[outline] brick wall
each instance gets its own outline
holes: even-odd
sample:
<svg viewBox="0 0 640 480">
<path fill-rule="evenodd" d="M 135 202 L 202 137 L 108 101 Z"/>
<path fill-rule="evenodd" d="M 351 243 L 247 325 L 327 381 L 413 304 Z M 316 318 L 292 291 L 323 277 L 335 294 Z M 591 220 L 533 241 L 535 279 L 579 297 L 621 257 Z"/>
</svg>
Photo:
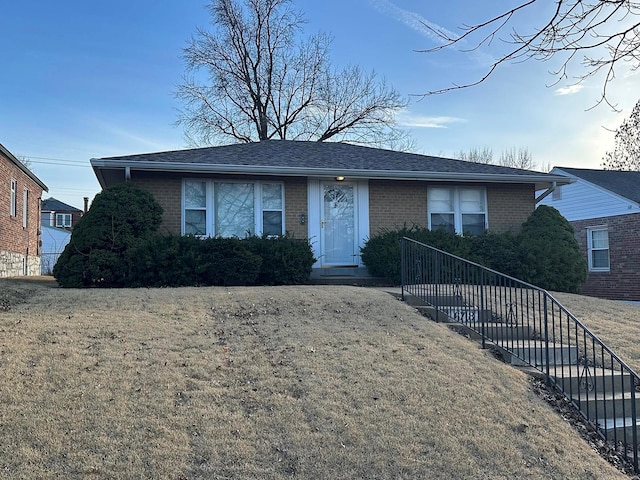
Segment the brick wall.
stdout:
<svg viewBox="0 0 640 480">
<path fill-rule="evenodd" d="M 409 227 L 416 225 L 427 227 L 427 195 L 426 184 L 421 182 L 381 180 L 371 180 L 369 184 L 370 236 L 374 236 L 384 229 L 395 229 L 402 228 L 405 224 Z"/>
<path fill-rule="evenodd" d="M 372 180 L 369 185 L 370 203 L 370 229 L 371 235 L 375 235 L 382 229 L 395 229 L 405 225 L 410 226 L 414 224 L 427 227 L 427 189 L 429 184 L 418 182 L 396 181 L 378 181 Z M 517 232 L 523 223 L 533 211 L 535 207 L 535 190 L 533 185 L 513 185 L 488 184 L 479 186 L 484 186 L 487 190 L 487 204 L 489 228 L 493 232 L 512 231 Z M 444 186 L 453 186 L 453 184 L 438 184 Z"/>
<path fill-rule="evenodd" d="M 11 266 L 10 271 L 3 267 L 0 268 L 4 276 L 23 275 L 25 270 L 21 268 L 17 272 L 15 266 L 24 263 L 15 256 L 21 255 L 25 260 L 24 264 L 28 266 L 29 271 L 35 270 L 34 264 L 39 262 L 39 253 L 40 203 L 43 190 L 37 183 L 0 152 L 0 252 L 4 253 L 3 260 L 11 259 Z M 11 179 L 15 179 L 17 183 L 16 194 L 16 216 L 10 216 Z M 23 227 L 23 202 L 25 188 L 28 192 L 27 227 Z"/>
<path fill-rule="evenodd" d="M 576 221 L 571 222 L 575 232 L 576 238 L 587 260 L 587 228 L 592 227 L 607 226 L 609 238 L 610 272 L 588 272 L 587 282 L 583 285 L 581 294 L 611 299 L 640 301 L 640 244 L 638 240 L 640 236 L 640 214 L 625 215 Z"/>
<path fill-rule="evenodd" d="M 531 214 L 535 208 L 535 189 L 533 185 L 513 184 L 496 184 L 487 186 L 488 220 L 490 230 L 494 232 L 510 231 L 515 232 L 519 231 L 522 224 Z"/>
<path fill-rule="evenodd" d="M 301 177 L 297 178 L 289 178 L 285 180 L 285 230 L 297 238 L 307 238 L 308 234 L 308 196 L 307 181 L 306 177 Z M 300 220 L 300 214 L 305 214 L 305 223 L 301 225 Z"/>
<path fill-rule="evenodd" d="M 415 181 L 371 180 L 369 184 L 370 222 L 370 235 L 375 235 L 384 229 L 394 229 L 414 225 L 427 226 L 427 183 Z M 487 189 L 489 224 L 491 231 L 518 230 L 534 209 L 534 187 L 530 185 L 484 185 Z M 153 172 L 141 172 L 133 171 L 131 182 L 153 194 L 164 210 L 161 233 L 181 233 L 181 195 L 182 175 Z M 286 230 L 299 238 L 307 237 L 308 224 L 300 225 L 300 215 L 304 213 L 308 217 L 307 179 L 303 177 L 285 178 L 285 220 Z M 251 181 L 256 180 L 273 181 L 273 177 L 261 177 L 206 175 L 188 175 L 189 178 L 240 180 Z"/>
<path fill-rule="evenodd" d="M 181 209 L 182 179 L 187 177 L 211 180 L 219 179 L 228 180 L 255 181 L 255 180 L 274 181 L 273 177 L 224 176 L 214 175 L 190 175 L 186 176 L 152 172 L 143 172 L 133 171 L 131 180 L 135 185 L 151 193 L 163 209 L 163 220 L 160 229 L 160 233 L 168 233 L 181 234 Z M 285 229 L 297 238 L 306 238 L 308 225 L 300 225 L 300 214 L 307 214 L 307 178 L 290 178 L 285 180 Z"/>
</svg>

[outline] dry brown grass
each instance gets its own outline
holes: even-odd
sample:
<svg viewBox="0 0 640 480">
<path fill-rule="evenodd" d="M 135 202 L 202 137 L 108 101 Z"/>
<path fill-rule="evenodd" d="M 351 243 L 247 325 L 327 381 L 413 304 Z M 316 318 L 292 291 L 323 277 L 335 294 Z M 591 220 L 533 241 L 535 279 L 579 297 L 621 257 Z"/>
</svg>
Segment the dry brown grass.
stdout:
<svg viewBox="0 0 640 480">
<path fill-rule="evenodd" d="M 412 308 L 379 290 L 350 287 L 303 287 L 104 290 L 61 290 L 39 284 L 0 280 L 0 299 L 8 306 L 0 311 L 0 478 L 151 478 L 174 479 L 253 478 L 476 478 L 625 478 L 599 456 L 533 392 L 528 376 L 499 362 L 464 338 L 420 316 Z"/>
</svg>

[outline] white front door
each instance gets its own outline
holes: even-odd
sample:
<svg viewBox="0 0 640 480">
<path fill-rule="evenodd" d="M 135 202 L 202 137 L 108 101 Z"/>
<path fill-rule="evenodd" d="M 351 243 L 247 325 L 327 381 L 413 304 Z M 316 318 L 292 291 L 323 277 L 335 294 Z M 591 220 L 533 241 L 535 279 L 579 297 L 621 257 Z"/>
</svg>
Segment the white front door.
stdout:
<svg viewBox="0 0 640 480">
<path fill-rule="evenodd" d="M 359 237 L 357 229 L 358 224 L 356 216 L 358 211 L 357 204 L 357 184 L 353 183 L 338 182 L 326 183 L 322 182 L 320 190 L 321 198 L 320 241 L 322 264 L 326 266 L 352 266 L 358 264 L 358 243 Z"/>
</svg>

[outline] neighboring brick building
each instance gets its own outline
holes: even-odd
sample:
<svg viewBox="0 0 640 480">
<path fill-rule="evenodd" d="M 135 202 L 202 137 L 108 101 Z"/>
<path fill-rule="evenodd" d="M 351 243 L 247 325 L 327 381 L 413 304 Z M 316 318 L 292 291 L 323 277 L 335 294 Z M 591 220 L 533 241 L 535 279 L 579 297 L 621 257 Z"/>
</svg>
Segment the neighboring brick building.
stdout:
<svg viewBox="0 0 640 480">
<path fill-rule="evenodd" d="M 272 141 L 119 157 L 92 159 L 91 163 L 102 187 L 128 180 L 151 192 L 164 209 L 162 232 L 214 236 L 244 236 L 248 233 L 263 234 L 293 233 L 297 238 L 310 238 L 317 261 L 314 267 L 319 272 L 347 274 L 363 273 L 360 250 L 368 238 L 382 231 L 416 224 L 433 229 L 443 228 L 460 233 L 471 232 L 517 230 L 534 209 L 536 189 L 550 187 L 552 183 L 569 183 L 566 177 L 524 170 L 331 142 Z"/>
<path fill-rule="evenodd" d="M 573 179 L 574 183 L 557 188 L 553 193 L 540 202 L 556 208 L 574 227 L 576 238 L 582 249 L 588 262 L 588 278 L 582 289 L 582 294 L 611 299 L 640 301 L 640 172 L 622 171 L 613 171 L 556 167 L 551 172 Z"/>
<path fill-rule="evenodd" d="M 71 230 L 79 220 L 82 217 L 83 211 L 77 208 L 64 203 L 54 198 L 43 199 L 41 206 L 41 224 L 44 226 L 49 226 L 58 228 L 62 228 L 66 230 Z"/>
<path fill-rule="evenodd" d="M 0 277 L 28 275 L 40 275 L 40 203 L 43 191 L 47 191 L 47 187 L 6 148 L 0 144 Z"/>
</svg>

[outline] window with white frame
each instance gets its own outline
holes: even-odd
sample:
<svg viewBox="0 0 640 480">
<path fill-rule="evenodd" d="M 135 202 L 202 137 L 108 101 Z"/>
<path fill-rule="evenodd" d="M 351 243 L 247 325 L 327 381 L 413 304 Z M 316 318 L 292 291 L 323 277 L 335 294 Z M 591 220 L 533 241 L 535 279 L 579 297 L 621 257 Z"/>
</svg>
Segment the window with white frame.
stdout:
<svg viewBox="0 0 640 480">
<path fill-rule="evenodd" d="M 71 226 L 72 219 L 72 215 L 68 213 L 63 214 L 57 213 L 55 215 L 55 226 L 61 228 L 70 228 Z"/>
<path fill-rule="evenodd" d="M 442 229 L 452 233 L 465 234 L 482 234 L 487 228 L 486 190 L 482 187 L 429 187 L 428 192 L 428 225 L 431 230 Z"/>
<path fill-rule="evenodd" d="M 23 197 L 22 214 L 23 220 L 22 225 L 23 223 L 23 228 L 27 228 L 28 226 L 28 209 L 29 193 L 27 189 L 26 189 L 24 190 L 23 191 Z"/>
<path fill-rule="evenodd" d="M 17 191 L 17 182 L 15 179 L 11 179 L 10 184 L 10 216 L 15 217 L 17 216 L 17 197 L 16 199 Z"/>
<path fill-rule="evenodd" d="M 587 229 L 588 268 L 589 266 L 589 271 L 598 272 L 606 272 L 610 271 L 609 242 L 608 231 L 607 227 L 594 227 Z"/>
<path fill-rule="evenodd" d="M 252 234 L 279 235 L 284 234 L 284 188 L 282 183 L 260 182 L 229 182 L 194 180 L 183 180 L 183 233 L 188 235 L 234 237 L 242 238 Z"/>
</svg>

